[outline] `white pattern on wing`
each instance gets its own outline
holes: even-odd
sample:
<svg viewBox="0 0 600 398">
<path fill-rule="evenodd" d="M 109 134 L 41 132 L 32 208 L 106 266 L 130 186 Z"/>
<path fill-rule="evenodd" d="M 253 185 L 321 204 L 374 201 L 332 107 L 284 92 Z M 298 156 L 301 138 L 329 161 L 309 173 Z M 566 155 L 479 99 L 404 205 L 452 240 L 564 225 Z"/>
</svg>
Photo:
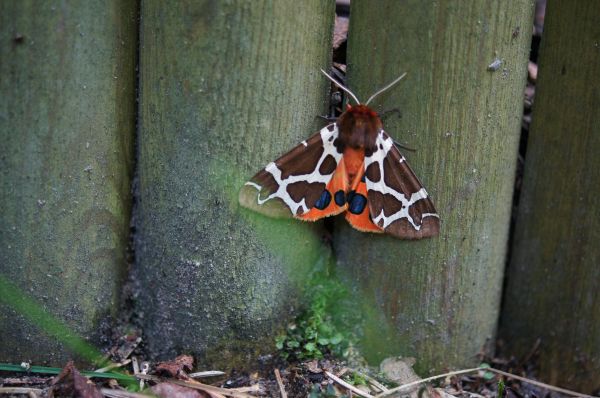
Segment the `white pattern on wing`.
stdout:
<svg viewBox="0 0 600 398">
<path fill-rule="evenodd" d="M 331 179 L 335 170 L 328 174 L 322 174 L 318 171 L 326 157 L 330 155 L 335 159 L 336 167 L 342 157 L 342 153 L 339 153 L 336 147 L 333 143 L 338 136 L 338 128 L 335 123 L 325 127 L 319 131 L 324 151 L 310 174 L 296 175 L 290 175 L 286 178 L 282 180 L 282 170 L 273 162 L 269 163 L 264 169 L 267 173 L 271 174 L 278 185 L 278 189 L 262 200 L 260 194 L 262 187 L 254 182 L 247 182 L 245 185 L 251 186 L 257 189 L 257 202 L 259 206 L 271 199 L 276 198 L 281 199 L 291 211 L 293 215 L 300 215 L 310 210 L 307 206 L 304 198 L 298 202 L 294 201 L 287 190 L 289 184 L 302 181 L 308 183 L 323 183 L 327 185 Z M 306 141 L 300 142 L 305 147 L 309 147 Z M 329 129 L 333 124 L 333 129 Z"/>
<path fill-rule="evenodd" d="M 372 215 L 373 222 L 378 225 L 380 221 L 383 221 L 382 228 L 384 229 L 397 220 L 404 218 L 410 223 L 415 230 L 420 230 L 421 225 L 417 224 L 409 214 L 410 206 L 420 200 L 428 198 L 428 193 L 423 187 L 418 191 L 411 194 L 410 198 L 407 198 L 404 193 L 399 192 L 385 183 L 384 178 L 384 160 L 394 145 L 392 139 L 382 129 L 376 138 L 377 149 L 369 156 L 365 156 L 365 170 L 373 163 L 377 163 L 380 177 L 378 182 L 371 181 L 365 174 L 367 189 L 370 191 L 375 191 L 385 195 L 391 195 L 402 204 L 402 208 L 398 211 L 388 216 L 385 216 L 383 208 L 378 215 Z M 420 215 L 422 220 L 427 217 L 434 217 L 439 218 L 438 214 L 434 213 L 424 213 Z M 400 154 L 400 163 L 406 161 L 404 157 Z"/>
</svg>

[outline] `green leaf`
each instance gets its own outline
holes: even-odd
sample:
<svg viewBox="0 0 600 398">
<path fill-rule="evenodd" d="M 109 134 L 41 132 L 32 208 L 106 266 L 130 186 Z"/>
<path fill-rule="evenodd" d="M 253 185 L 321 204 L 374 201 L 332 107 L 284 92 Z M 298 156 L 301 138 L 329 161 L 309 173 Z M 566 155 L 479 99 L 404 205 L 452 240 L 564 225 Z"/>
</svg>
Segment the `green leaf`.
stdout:
<svg viewBox="0 0 600 398">
<path fill-rule="evenodd" d="M 330 342 L 330 340 L 329 339 L 324 337 L 320 337 L 317 341 L 318 344 L 325 346 L 329 344 Z"/>
<path fill-rule="evenodd" d="M 308 398 L 320 398 L 321 396 L 321 390 L 318 384 L 313 384 L 313 386 L 309 395 Z"/>
<path fill-rule="evenodd" d="M 495 377 L 494 373 L 493 373 L 489 371 L 485 371 L 482 377 L 486 380 L 491 380 Z M 481 363 L 479 367 L 483 368 L 485 368 L 483 369 L 492 367 L 489 364 L 485 363 Z"/>
<path fill-rule="evenodd" d="M 312 342 L 310 342 L 306 344 L 305 343 L 304 347 L 307 351 L 312 352 L 316 350 L 316 345 Z"/>
<path fill-rule="evenodd" d="M 336 397 L 336 393 L 335 389 L 332 384 L 329 384 L 328 383 L 326 392 L 328 396 Z"/>
<path fill-rule="evenodd" d="M 331 336 L 333 333 L 333 327 L 331 324 L 327 323 L 322 323 L 319 327 L 319 332 L 324 335 L 327 336 Z"/>
<path fill-rule="evenodd" d="M 285 335 L 281 335 L 276 337 L 276 347 L 278 350 L 282 350 L 284 346 L 285 341 L 287 337 Z"/>
<path fill-rule="evenodd" d="M 288 341 L 286 345 L 287 345 L 288 348 L 297 348 L 301 345 L 300 344 L 299 342 L 294 340 L 289 340 L 291 341 Z"/>
<path fill-rule="evenodd" d="M 337 333 L 330 339 L 331 344 L 336 345 L 342 342 L 343 338 L 344 339 L 342 334 L 341 333 Z"/>
</svg>

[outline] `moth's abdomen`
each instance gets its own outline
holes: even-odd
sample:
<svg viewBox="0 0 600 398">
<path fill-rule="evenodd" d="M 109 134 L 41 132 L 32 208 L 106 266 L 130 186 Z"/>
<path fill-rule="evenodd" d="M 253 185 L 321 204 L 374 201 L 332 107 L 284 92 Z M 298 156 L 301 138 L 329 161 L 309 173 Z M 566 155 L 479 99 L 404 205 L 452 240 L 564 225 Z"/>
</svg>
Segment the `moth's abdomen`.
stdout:
<svg viewBox="0 0 600 398">
<path fill-rule="evenodd" d="M 346 147 L 344 151 L 342 160 L 345 164 L 346 171 L 348 176 L 348 180 L 351 185 L 353 183 L 357 175 L 362 174 L 362 170 L 364 170 L 364 161 L 365 151 L 361 148 L 357 149 L 350 147 Z"/>
</svg>

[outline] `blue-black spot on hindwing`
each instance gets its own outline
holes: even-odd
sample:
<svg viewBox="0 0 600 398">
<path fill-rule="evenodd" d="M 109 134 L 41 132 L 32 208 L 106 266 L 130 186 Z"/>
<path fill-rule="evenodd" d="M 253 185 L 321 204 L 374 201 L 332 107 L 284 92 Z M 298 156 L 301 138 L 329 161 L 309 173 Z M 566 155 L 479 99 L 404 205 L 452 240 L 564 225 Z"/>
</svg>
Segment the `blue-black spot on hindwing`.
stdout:
<svg viewBox="0 0 600 398">
<path fill-rule="evenodd" d="M 346 201 L 345 192 L 341 190 L 339 190 L 335 193 L 334 198 L 335 202 L 338 206 L 342 206 L 344 205 Z"/>
<path fill-rule="evenodd" d="M 349 192 L 348 193 L 346 196 L 346 201 L 349 205 L 351 203 L 353 198 L 355 194 L 355 191 L 353 190 Z"/>
<path fill-rule="evenodd" d="M 330 204 L 332 196 L 328 190 L 324 190 L 321 195 L 317 202 L 316 202 L 314 207 L 320 210 L 323 210 Z"/>
<path fill-rule="evenodd" d="M 364 173 L 361 179 L 361 182 L 366 183 L 366 178 Z"/>
<path fill-rule="evenodd" d="M 361 214 L 364 210 L 366 206 L 367 202 L 367 198 L 364 195 L 360 194 L 356 194 L 353 190 L 352 193 L 352 197 L 348 199 L 349 206 L 348 210 L 353 214 Z"/>
</svg>

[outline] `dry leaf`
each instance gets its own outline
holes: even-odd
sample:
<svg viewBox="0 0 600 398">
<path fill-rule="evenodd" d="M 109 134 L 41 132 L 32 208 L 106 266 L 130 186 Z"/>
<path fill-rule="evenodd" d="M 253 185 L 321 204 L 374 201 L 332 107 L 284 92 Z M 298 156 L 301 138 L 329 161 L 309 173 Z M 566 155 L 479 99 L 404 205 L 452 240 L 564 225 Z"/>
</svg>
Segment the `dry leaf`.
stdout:
<svg viewBox="0 0 600 398">
<path fill-rule="evenodd" d="M 165 398 L 208 398 L 209 396 L 200 391 L 170 383 L 164 382 L 156 385 L 151 388 L 152 392 L 160 397 Z"/>
<path fill-rule="evenodd" d="M 103 398 L 102 394 L 90 380 L 77 371 L 72 361 L 69 361 L 58 376 L 53 379 L 52 386 L 47 395 L 52 398 L 57 397 L 92 398 Z"/>
<path fill-rule="evenodd" d="M 176 360 L 159 363 L 156 368 L 156 373 L 176 378 L 186 380 L 190 378 L 185 374 L 193 369 L 193 357 L 189 355 L 182 355 L 175 358 Z"/>
</svg>

